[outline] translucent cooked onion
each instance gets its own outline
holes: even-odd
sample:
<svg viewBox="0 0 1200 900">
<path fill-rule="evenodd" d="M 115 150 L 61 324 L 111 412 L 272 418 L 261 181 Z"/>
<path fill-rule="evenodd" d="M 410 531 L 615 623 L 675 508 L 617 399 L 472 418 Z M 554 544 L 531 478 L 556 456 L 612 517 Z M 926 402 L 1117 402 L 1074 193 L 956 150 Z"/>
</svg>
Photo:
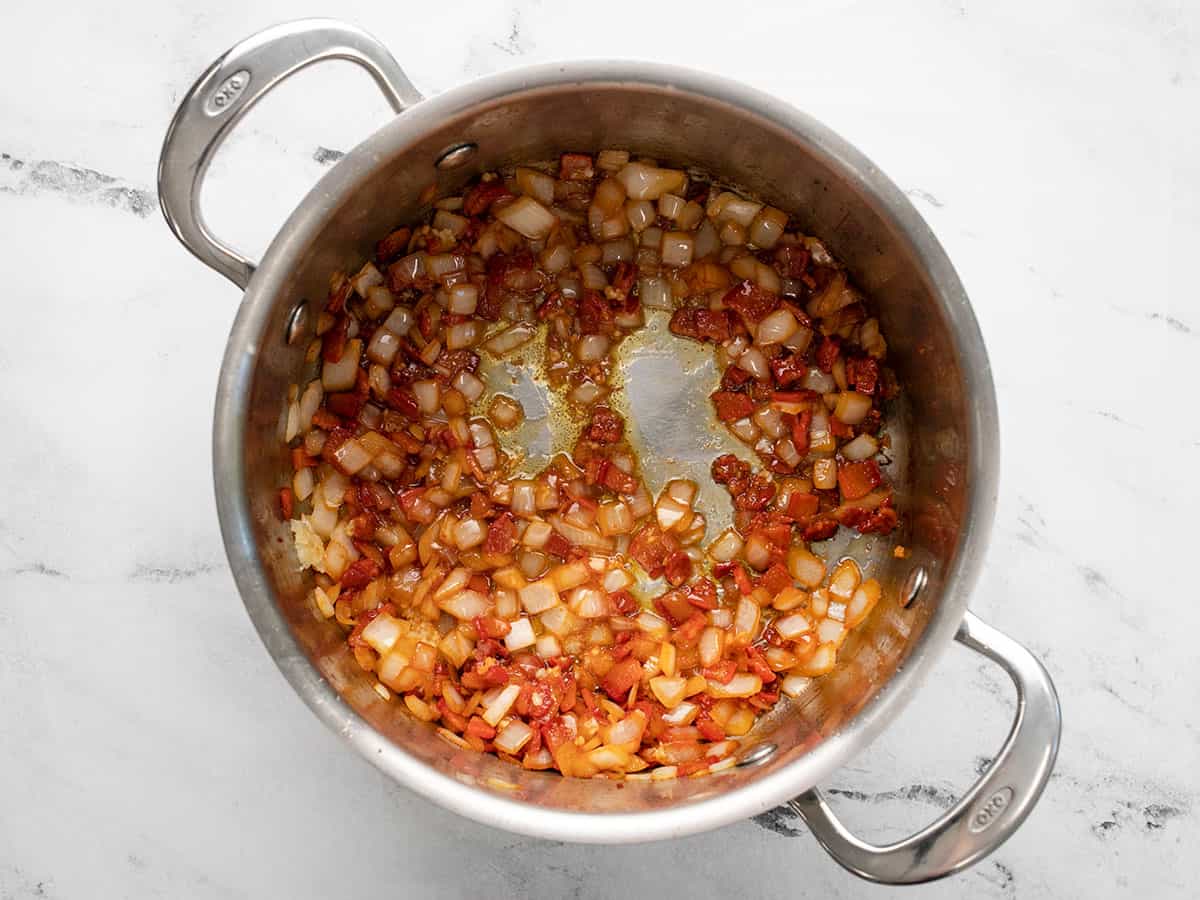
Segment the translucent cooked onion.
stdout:
<svg viewBox="0 0 1200 900">
<path fill-rule="evenodd" d="M 878 443 L 873 436 L 863 433 L 840 447 L 841 454 L 849 461 L 860 461 L 873 457 L 878 451 Z"/>
<path fill-rule="evenodd" d="M 440 408 L 440 389 L 437 381 L 431 380 L 414 381 L 411 386 L 419 407 L 424 414 L 432 414 Z"/>
<path fill-rule="evenodd" d="M 674 306 L 673 296 L 669 282 L 663 278 L 655 276 L 641 278 L 638 283 L 638 291 L 642 304 L 649 308 L 655 309 L 672 310 Z"/>
<path fill-rule="evenodd" d="M 836 387 L 836 383 L 831 375 L 823 372 L 818 368 L 814 366 L 809 368 L 801 382 L 801 387 L 823 394 L 833 391 Z"/>
<path fill-rule="evenodd" d="M 814 588 L 820 584 L 825 574 L 825 565 L 819 558 L 801 546 L 794 546 L 788 550 L 787 559 L 787 568 L 792 577 L 803 587 L 809 589 Z"/>
<path fill-rule="evenodd" d="M 744 546 L 744 555 L 746 562 L 754 568 L 761 571 L 766 569 L 771 564 L 771 545 L 761 533 L 756 531 L 749 536 Z"/>
<path fill-rule="evenodd" d="M 503 223 L 527 238 L 538 240 L 546 237 L 557 224 L 558 220 L 551 211 L 530 196 L 521 196 L 511 203 L 496 210 L 495 215 Z"/>
<path fill-rule="evenodd" d="M 638 200 L 656 200 L 666 193 L 680 193 L 686 184 L 686 175 L 683 171 L 658 168 L 641 163 L 630 163 L 620 170 L 615 177 L 623 186 L 628 197 Z"/>
<path fill-rule="evenodd" d="M 516 755 L 534 735 L 531 727 L 519 719 L 513 719 L 497 732 L 494 742 L 497 749 L 510 755 Z"/>
<path fill-rule="evenodd" d="M 655 208 L 648 200 L 635 200 L 629 199 L 625 204 L 626 215 L 634 231 L 640 232 L 655 221 Z"/>
<path fill-rule="evenodd" d="M 852 391 L 843 391 L 839 395 L 833 414 L 842 422 L 849 425 L 856 425 L 862 422 L 870 411 L 872 403 L 870 396 Z"/>
<path fill-rule="evenodd" d="M 795 333 L 799 326 L 793 314 L 787 308 L 781 308 L 771 313 L 762 319 L 757 328 L 755 341 L 760 345 L 783 343 Z"/>
<path fill-rule="evenodd" d="M 498 393 L 493 399 L 488 411 L 489 418 L 500 428 L 507 429 L 514 427 L 522 420 L 524 412 L 522 406 L 516 399 Z"/>
<path fill-rule="evenodd" d="M 487 532 L 487 527 L 482 521 L 472 518 L 467 518 L 458 522 L 454 529 L 454 540 L 457 547 L 461 550 L 469 549 L 477 546 L 483 542 Z"/>
<path fill-rule="evenodd" d="M 770 369 L 765 355 L 755 347 L 751 347 L 737 358 L 737 366 L 759 380 L 767 380 L 770 376 Z"/>
<path fill-rule="evenodd" d="M 610 342 L 607 336 L 599 334 L 589 334 L 581 337 L 576 346 L 576 357 L 583 363 L 595 363 L 601 361 L 607 356 L 610 346 Z"/>
<path fill-rule="evenodd" d="M 760 433 L 758 427 L 751 418 L 747 417 L 736 421 L 729 425 L 729 430 L 737 437 L 744 442 L 752 445 L 758 438 Z"/>
<path fill-rule="evenodd" d="M 468 283 L 460 283 L 452 286 L 448 291 L 448 311 L 457 315 L 470 315 L 475 312 L 478 299 L 478 289 L 475 285 Z"/>
<path fill-rule="evenodd" d="M 367 348 L 366 355 L 373 362 L 387 366 L 391 364 L 398 354 L 401 345 L 400 338 L 385 327 L 379 327 L 373 334 Z"/>
<path fill-rule="evenodd" d="M 708 555 L 718 562 L 728 562 L 738 558 L 741 554 L 744 544 L 740 535 L 731 528 L 725 530 L 709 547 L 707 551 Z"/>
<path fill-rule="evenodd" d="M 545 173 L 526 167 L 518 167 L 515 172 L 515 181 L 520 192 L 531 197 L 539 203 L 545 206 L 553 205 L 555 197 L 555 179 Z"/>
<path fill-rule="evenodd" d="M 601 247 L 602 254 L 601 261 L 603 265 L 611 265 L 621 262 L 628 262 L 633 260 L 635 255 L 635 245 L 631 238 L 626 237 L 618 239 L 606 241 Z"/>
<path fill-rule="evenodd" d="M 762 249 L 770 249 L 776 245 L 783 233 L 787 223 L 787 214 L 780 210 L 773 207 L 765 207 L 754 217 L 749 226 L 749 239 L 752 244 Z"/>
<path fill-rule="evenodd" d="M 837 488 L 837 462 L 832 459 L 818 459 L 813 463 L 812 478 L 814 487 L 820 490 L 831 490 Z"/>
<path fill-rule="evenodd" d="M 559 244 L 554 247 L 543 252 L 541 259 L 541 267 L 551 274 L 556 274 L 567 268 L 571 263 L 571 256 L 570 249 L 564 244 Z"/>
<path fill-rule="evenodd" d="M 456 375 L 452 381 L 452 386 L 461 393 L 467 400 L 472 402 L 478 399 L 485 392 L 485 386 L 482 381 L 469 371 L 463 370 Z"/>
<path fill-rule="evenodd" d="M 352 389 L 355 385 L 362 352 L 362 340 L 355 339 L 347 342 L 344 348 L 340 359 L 334 362 L 325 361 L 322 371 L 322 385 L 325 391 L 332 392 L 346 391 Z"/>
<path fill-rule="evenodd" d="M 510 352 L 526 343 L 533 338 L 536 333 L 536 327 L 530 324 L 518 323 L 491 337 L 483 344 L 484 348 L 496 355 L 500 355 Z"/>
<path fill-rule="evenodd" d="M 610 555 L 613 551 L 613 543 L 611 539 L 590 528 L 582 528 L 572 525 L 559 515 L 551 515 L 547 517 L 553 529 L 570 542 L 586 549 Z"/>
<path fill-rule="evenodd" d="M 397 306 L 389 315 L 382 327 L 396 335 L 401 337 L 407 335 L 411 328 L 413 323 L 413 315 L 409 308 L 402 306 Z"/>
<path fill-rule="evenodd" d="M 471 320 L 451 325 L 446 332 L 446 346 L 450 351 L 474 346 L 478 338 L 480 329 L 479 321 Z"/>
<path fill-rule="evenodd" d="M 634 519 L 632 510 L 628 504 L 619 500 L 600 504 L 597 514 L 597 523 L 603 536 L 608 536 L 631 533 L 634 528 Z"/>
<path fill-rule="evenodd" d="M 694 243 L 692 236 L 684 232 L 664 232 L 660 247 L 661 260 L 663 265 L 675 267 L 683 267 L 688 265 L 693 261 Z"/>
</svg>

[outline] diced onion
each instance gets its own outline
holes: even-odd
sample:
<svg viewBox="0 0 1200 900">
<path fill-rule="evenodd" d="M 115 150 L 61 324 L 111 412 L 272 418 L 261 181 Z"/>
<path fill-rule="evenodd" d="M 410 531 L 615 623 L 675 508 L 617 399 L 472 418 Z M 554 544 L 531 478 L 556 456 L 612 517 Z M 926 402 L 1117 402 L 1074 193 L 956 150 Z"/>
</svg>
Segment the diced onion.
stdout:
<svg viewBox="0 0 1200 900">
<path fill-rule="evenodd" d="M 627 195 L 636 200 L 655 200 L 667 193 L 679 193 L 686 185 L 686 175 L 683 171 L 658 168 L 641 163 L 629 163 L 614 176 L 623 186 Z"/>
<path fill-rule="evenodd" d="M 544 206 L 550 206 L 554 203 L 555 180 L 551 175 L 526 167 L 518 167 L 515 172 L 515 179 L 518 190 L 534 199 Z"/>
<path fill-rule="evenodd" d="M 865 419 L 871 408 L 872 402 L 870 396 L 852 391 L 844 391 L 838 395 L 837 403 L 834 410 L 834 414 L 839 420 L 848 425 L 858 425 Z"/>
<path fill-rule="evenodd" d="M 533 338 L 537 330 L 533 325 L 518 323 L 488 339 L 484 344 L 484 348 L 496 355 L 501 355 L 511 351 L 524 344 Z"/>
<path fill-rule="evenodd" d="M 759 323 L 756 334 L 756 342 L 760 345 L 766 345 L 783 342 L 793 335 L 799 326 L 793 314 L 786 308 L 780 308 L 763 318 Z"/>
<path fill-rule="evenodd" d="M 878 451 L 878 443 L 874 437 L 866 433 L 862 433 L 842 446 L 840 451 L 845 458 L 851 461 L 860 461 L 873 457 Z"/>
<path fill-rule="evenodd" d="M 683 232 L 671 232 L 663 233 L 660 250 L 663 265 L 678 267 L 683 267 L 692 263 L 694 251 L 694 240 L 690 234 Z"/>
<path fill-rule="evenodd" d="M 460 283 L 452 286 L 448 292 L 448 311 L 457 315 L 470 315 L 475 312 L 478 299 L 478 289 L 475 285 L 468 283 Z"/>
<path fill-rule="evenodd" d="M 743 548 L 743 540 L 737 532 L 731 528 L 725 530 L 709 547 L 707 551 L 708 555 L 718 562 L 728 562 L 738 558 Z"/>
<path fill-rule="evenodd" d="M 576 356 L 583 363 L 593 363 L 601 361 L 607 356 L 610 345 L 609 337 L 599 334 L 589 334 L 581 337 L 576 346 Z"/>
<path fill-rule="evenodd" d="M 438 382 L 433 380 L 421 380 L 412 383 L 412 389 L 422 413 L 428 415 L 437 411 L 440 405 L 440 390 Z"/>
<path fill-rule="evenodd" d="M 737 366 L 747 372 L 755 378 L 761 381 L 767 380 L 770 376 L 770 369 L 765 355 L 755 347 L 751 347 L 738 357 Z"/>
<path fill-rule="evenodd" d="M 520 692 L 520 686 L 511 684 L 504 687 L 492 701 L 483 708 L 482 717 L 489 725 L 496 726 L 512 707 Z"/>
<path fill-rule="evenodd" d="M 495 214 L 496 218 L 525 237 L 536 240 L 546 237 L 559 221 L 553 213 L 536 200 L 529 196 L 521 196 L 511 203 L 497 210 Z"/>
<path fill-rule="evenodd" d="M 655 276 L 640 278 L 638 285 L 638 291 L 642 304 L 648 308 L 655 309 L 672 310 L 674 307 L 673 296 L 669 282 L 663 278 Z"/>
<path fill-rule="evenodd" d="M 536 639 L 532 625 L 528 618 L 522 617 L 510 623 L 510 629 L 504 640 L 505 644 L 509 651 L 515 652 L 533 645 Z"/>
<path fill-rule="evenodd" d="M 478 399 L 485 392 L 485 385 L 481 380 L 469 371 L 463 370 L 456 375 L 452 382 L 452 386 L 461 393 L 467 400 L 472 402 Z"/>
<path fill-rule="evenodd" d="M 322 371 L 322 384 L 326 392 L 337 392 L 350 390 L 355 386 L 362 350 L 362 340 L 354 339 L 346 343 L 341 358 L 335 362 L 325 362 Z"/>
</svg>

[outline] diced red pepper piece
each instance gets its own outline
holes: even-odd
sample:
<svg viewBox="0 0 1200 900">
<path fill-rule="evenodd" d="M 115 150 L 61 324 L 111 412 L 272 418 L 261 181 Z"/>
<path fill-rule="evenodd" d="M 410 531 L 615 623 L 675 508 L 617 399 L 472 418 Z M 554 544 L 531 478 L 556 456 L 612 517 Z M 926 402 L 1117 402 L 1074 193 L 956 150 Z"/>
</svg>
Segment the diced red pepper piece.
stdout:
<svg viewBox="0 0 1200 900">
<path fill-rule="evenodd" d="M 883 477 L 878 465 L 875 460 L 869 459 L 852 463 L 843 463 L 838 469 L 838 482 L 842 497 L 846 500 L 855 500 L 859 499 L 867 494 L 882 482 Z"/>
<path fill-rule="evenodd" d="M 706 578 L 700 578 L 690 586 L 687 595 L 687 601 L 692 605 L 701 610 L 713 610 L 719 607 L 716 585 L 710 580 Z"/>
<path fill-rule="evenodd" d="M 285 487 L 279 490 L 279 505 L 281 517 L 285 522 L 292 519 L 294 511 L 294 498 L 291 488 Z"/>
<path fill-rule="evenodd" d="M 322 358 L 324 362 L 335 363 L 340 360 L 344 352 L 348 337 L 349 317 L 342 315 L 335 320 L 334 324 L 322 337 Z"/>
<path fill-rule="evenodd" d="M 683 307 L 674 312 L 669 324 L 669 329 L 673 334 L 702 342 L 720 343 L 729 339 L 733 334 L 728 316 L 725 311 L 714 311 L 706 308 L 690 307 Z"/>
<path fill-rule="evenodd" d="M 737 672 L 737 667 L 735 661 L 728 659 L 724 659 L 711 666 L 702 668 L 702 673 L 705 677 L 723 684 L 729 683 L 733 678 Z"/>
<path fill-rule="evenodd" d="M 546 552 L 566 559 L 571 553 L 573 545 L 564 537 L 556 532 L 550 536 L 544 548 Z"/>
<path fill-rule="evenodd" d="M 342 575 L 340 582 L 343 588 L 354 590 L 363 588 L 381 574 L 382 570 L 378 563 L 368 558 L 363 558 L 356 561 L 346 568 Z"/>
<path fill-rule="evenodd" d="M 806 453 L 810 445 L 810 429 L 813 416 L 812 409 L 806 409 L 797 414 L 792 425 L 792 441 L 798 453 L 802 454 Z"/>
<path fill-rule="evenodd" d="M 491 521 L 484 544 L 485 553 L 505 554 L 510 553 L 515 547 L 517 542 L 515 521 L 513 515 L 508 511 Z"/>
<path fill-rule="evenodd" d="M 610 698 L 618 702 L 623 702 L 628 696 L 630 690 L 640 679 L 642 670 L 641 663 L 635 658 L 630 657 L 619 661 L 612 666 L 601 681 L 601 685 Z"/>
<path fill-rule="evenodd" d="M 688 646 L 696 642 L 708 623 L 708 619 L 703 613 L 695 612 L 680 626 L 676 630 L 671 639 L 679 646 Z"/>
<path fill-rule="evenodd" d="M 376 246 L 376 259 L 382 265 L 405 253 L 412 233 L 410 228 L 402 227 L 392 232 L 378 242 Z"/>
<path fill-rule="evenodd" d="M 815 494 L 796 491 L 789 495 L 786 512 L 789 517 L 798 521 L 809 518 L 817 513 L 819 506 L 819 498 Z"/>
<path fill-rule="evenodd" d="M 780 305 L 780 296 L 760 287 L 752 281 L 746 280 L 727 291 L 723 298 L 723 305 L 738 312 L 746 321 L 748 325 L 755 325 Z"/>
<path fill-rule="evenodd" d="M 500 179 L 480 182 L 465 193 L 462 210 L 466 216 L 477 216 L 488 210 L 497 200 L 514 196 L 508 190 Z"/>
<path fill-rule="evenodd" d="M 675 550 L 664 560 L 664 573 L 669 583 L 675 586 L 680 585 L 689 578 L 692 573 L 693 565 L 691 558 L 681 550 Z"/>
<path fill-rule="evenodd" d="M 339 417 L 352 420 L 357 418 L 366 402 L 366 397 L 350 392 L 328 394 L 325 401 L 328 409 Z"/>
<path fill-rule="evenodd" d="M 780 563 L 776 562 L 764 573 L 760 580 L 761 585 L 766 588 L 771 595 L 775 596 L 786 588 L 792 586 L 792 579 L 786 567 Z"/>
<path fill-rule="evenodd" d="M 703 718 L 698 718 L 695 724 L 701 735 L 707 740 L 715 743 L 724 740 L 726 736 L 724 729 L 720 725 L 710 718 L 705 717 Z"/>
<path fill-rule="evenodd" d="M 741 593 L 744 597 L 753 592 L 753 584 L 744 566 L 740 564 L 735 564 L 732 569 L 732 573 L 740 594 Z"/>
<path fill-rule="evenodd" d="M 816 352 L 815 359 L 818 368 L 823 372 L 827 373 L 831 372 L 834 364 L 840 353 L 840 344 L 836 337 L 826 335 L 822 340 Z"/>
<path fill-rule="evenodd" d="M 755 410 L 755 405 L 749 396 L 743 393 L 723 391 L 716 391 L 711 396 L 719 419 L 724 422 L 733 422 L 750 416 Z"/>
<path fill-rule="evenodd" d="M 587 181 L 593 178 L 595 174 L 592 157 L 586 154 L 576 153 L 563 153 L 560 159 L 560 179 L 567 181 Z"/>
<path fill-rule="evenodd" d="M 874 359 L 869 357 L 856 357 L 847 360 L 847 366 L 846 373 L 848 382 L 860 393 L 871 395 L 875 393 L 878 384 L 879 374 L 878 362 Z"/>
<path fill-rule="evenodd" d="M 604 334 L 613 331 L 614 311 L 604 296 L 595 290 L 585 289 L 578 302 L 578 315 L 580 331 L 584 334 Z"/>
<path fill-rule="evenodd" d="M 831 519 L 820 519 L 810 523 L 804 527 L 802 534 L 803 539 L 807 542 L 816 542 L 825 540 L 833 536 L 836 532 L 838 528 L 838 523 Z"/>
<path fill-rule="evenodd" d="M 620 614 L 625 615 L 629 615 L 639 610 L 640 606 L 632 594 L 625 590 L 609 593 L 609 597 Z"/>
<path fill-rule="evenodd" d="M 599 406 L 594 410 L 591 423 L 586 431 L 588 439 L 597 443 L 615 443 L 622 438 L 624 431 L 624 423 L 622 418 L 606 406 Z"/>
<path fill-rule="evenodd" d="M 656 578 L 663 574 L 665 561 L 670 553 L 679 547 L 677 541 L 671 536 L 663 533 L 656 524 L 648 523 L 635 533 L 629 548 L 629 555 L 638 562 L 651 578 Z"/>
<path fill-rule="evenodd" d="M 465 735 L 479 738 L 485 741 L 491 741 L 496 735 L 496 729 L 490 725 L 479 716 L 472 716 L 467 725 L 465 731 Z"/>
<path fill-rule="evenodd" d="M 493 616 L 483 616 L 474 618 L 473 623 L 477 633 L 481 636 L 497 640 L 501 639 L 507 636 L 512 629 L 509 623 Z"/>
</svg>

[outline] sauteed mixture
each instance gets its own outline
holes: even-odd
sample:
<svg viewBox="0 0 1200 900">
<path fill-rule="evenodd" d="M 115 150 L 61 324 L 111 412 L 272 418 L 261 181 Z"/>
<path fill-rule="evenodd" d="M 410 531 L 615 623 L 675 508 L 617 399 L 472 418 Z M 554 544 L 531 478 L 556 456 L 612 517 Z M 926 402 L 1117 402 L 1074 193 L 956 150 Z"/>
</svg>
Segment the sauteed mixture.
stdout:
<svg viewBox="0 0 1200 900">
<path fill-rule="evenodd" d="M 453 744 L 493 753 L 530 769 L 556 769 L 565 775 L 667 778 L 721 770 L 759 716 L 834 668 L 843 639 L 872 612 L 881 590 L 851 559 L 825 561 L 812 547 L 844 528 L 888 534 L 898 521 L 887 475 L 885 402 L 896 392 L 878 322 L 822 243 L 799 232 L 786 213 L 729 190 L 703 176 L 609 150 L 485 175 L 459 196 L 438 199 L 424 224 L 399 228 L 379 241 L 375 259 L 353 274 L 335 273 L 309 356 L 318 376 L 290 392 L 286 430 L 295 476 L 279 497 L 302 564 L 315 570 L 314 610 L 346 627 L 349 646 L 384 698 L 396 698 Z M 696 505 L 698 484 L 683 478 L 648 485 L 615 400 L 614 365 L 617 346 L 654 316 L 669 320 L 670 339 L 710 344 L 723 377 L 711 400 L 716 416 L 746 449 L 712 459 L 711 478 L 729 492 L 732 526 L 714 535 Z M 578 420 L 572 449 L 535 468 L 513 433 L 525 415 L 520 403 L 486 383 L 498 360 L 532 368 Z"/>
</svg>

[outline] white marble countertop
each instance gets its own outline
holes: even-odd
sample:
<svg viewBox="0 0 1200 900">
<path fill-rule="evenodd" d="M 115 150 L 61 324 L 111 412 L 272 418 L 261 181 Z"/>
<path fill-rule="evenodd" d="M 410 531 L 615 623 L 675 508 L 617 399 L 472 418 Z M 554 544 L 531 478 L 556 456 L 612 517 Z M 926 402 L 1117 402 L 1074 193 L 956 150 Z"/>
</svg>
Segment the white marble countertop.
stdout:
<svg viewBox="0 0 1200 900">
<path fill-rule="evenodd" d="M 881 896 L 887 892 L 842 873 L 795 821 L 748 822 L 677 842 L 617 848 L 560 845 L 502 834 L 447 813 L 395 786 L 318 724 L 279 675 L 245 616 L 222 554 L 210 481 L 210 419 L 217 368 L 239 295 L 177 246 L 158 213 L 153 187 L 160 140 L 177 101 L 201 70 L 233 41 L 298 12 L 283 0 L 227 4 L 93 4 L 69 0 L 49 15 L 39 5 L 10 3 L 0 15 L 0 281 L 7 285 L 0 353 L 0 497 L 0 898 L 351 896 Z M 1037 651 L 1061 692 L 1066 726 L 1057 770 L 1037 810 L 1005 847 L 968 872 L 918 891 L 928 897 L 1195 897 L 1198 871 L 1184 838 L 1200 833 L 1200 713 L 1196 591 L 1165 563 L 1187 565 L 1199 494 L 1200 428 L 1190 404 L 1166 400 L 1195 387 L 1200 315 L 1192 267 L 1200 236 L 1200 6 L 1181 0 L 1102 5 L 1066 2 L 780 3 L 736 10 L 714 4 L 610 3 L 617 26 L 543 0 L 461 4 L 380 4 L 360 0 L 322 7 L 379 35 L 427 94 L 487 72 L 567 56 L 651 58 L 708 69 L 765 89 L 809 111 L 862 149 L 911 195 L 949 251 L 972 297 L 994 363 L 1004 438 L 1001 498 L 989 560 L 971 608 Z M 907 834 L 947 806 L 1001 742 L 1014 705 L 1002 674 L 957 649 L 889 732 L 830 782 L 838 810 L 869 839 Z M 253 112 L 216 164 L 207 203 L 213 228 L 240 246 L 259 250 L 327 163 L 325 148 L 346 150 L 382 122 L 387 111 L 363 75 L 344 65 L 306 71 Z"/>
</svg>

